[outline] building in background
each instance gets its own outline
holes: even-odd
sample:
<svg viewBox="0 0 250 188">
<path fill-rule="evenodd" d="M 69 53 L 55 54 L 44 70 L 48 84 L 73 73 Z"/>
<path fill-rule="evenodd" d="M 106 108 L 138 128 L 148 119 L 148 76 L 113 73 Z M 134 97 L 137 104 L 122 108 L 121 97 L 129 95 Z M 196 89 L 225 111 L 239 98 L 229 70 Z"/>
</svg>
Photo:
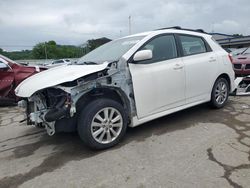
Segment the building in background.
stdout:
<svg viewBox="0 0 250 188">
<path fill-rule="evenodd" d="M 217 42 L 224 48 L 236 48 L 249 47 L 250 45 L 250 35 L 246 36 L 240 36 L 230 35 L 219 33 L 210 33 Z"/>
</svg>

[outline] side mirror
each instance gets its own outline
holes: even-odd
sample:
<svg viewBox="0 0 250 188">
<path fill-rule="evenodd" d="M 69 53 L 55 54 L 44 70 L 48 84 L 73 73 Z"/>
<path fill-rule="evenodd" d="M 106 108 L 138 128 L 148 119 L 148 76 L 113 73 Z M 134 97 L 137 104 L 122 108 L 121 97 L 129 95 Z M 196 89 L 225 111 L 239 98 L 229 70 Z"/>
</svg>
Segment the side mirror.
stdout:
<svg viewBox="0 0 250 188">
<path fill-rule="evenodd" d="M 136 62 L 146 60 L 152 59 L 153 55 L 152 56 L 152 51 L 150 50 L 142 50 L 137 52 L 136 52 L 133 58 L 134 61 Z"/>
<path fill-rule="evenodd" d="M 8 65 L 7 65 L 4 63 L 0 62 L 0 69 L 5 69 L 9 68 Z"/>
</svg>

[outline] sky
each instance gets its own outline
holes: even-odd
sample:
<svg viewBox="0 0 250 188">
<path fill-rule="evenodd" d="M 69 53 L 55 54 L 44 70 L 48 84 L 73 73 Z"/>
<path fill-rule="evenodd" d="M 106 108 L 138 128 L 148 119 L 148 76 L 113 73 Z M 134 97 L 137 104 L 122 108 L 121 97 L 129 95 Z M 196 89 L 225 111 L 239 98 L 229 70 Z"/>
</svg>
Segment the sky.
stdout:
<svg viewBox="0 0 250 188">
<path fill-rule="evenodd" d="M 55 40 L 58 44 L 77 45 L 83 44 L 89 39 L 93 39 L 101 37 L 106 37 L 111 39 L 115 39 L 129 34 L 129 16 L 131 16 L 131 32 L 135 33 L 152 30 L 164 27 L 177 26 L 194 29 L 201 28 L 208 32 L 215 32 L 219 33 L 232 34 L 236 33 L 246 35 L 250 35 L 250 22 L 249 18 L 250 0 L 152 0 L 58 0 L 44 0 L 40 1 L 30 0 L 0 0 L 0 48 L 9 51 L 31 49 L 37 43 L 51 40 Z"/>
</svg>

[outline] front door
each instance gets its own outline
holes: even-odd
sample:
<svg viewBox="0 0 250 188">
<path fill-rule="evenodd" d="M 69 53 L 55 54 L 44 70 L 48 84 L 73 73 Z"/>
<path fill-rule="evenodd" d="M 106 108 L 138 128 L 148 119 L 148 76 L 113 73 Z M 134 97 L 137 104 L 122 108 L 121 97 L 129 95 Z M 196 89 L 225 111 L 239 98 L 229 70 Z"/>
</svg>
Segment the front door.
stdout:
<svg viewBox="0 0 250 188">
<path fill-rule="evenodd" d="M 143 118 L 149 115 L 151 115 L 176 107 L 180 106 L 185 104 L 185 68 L 181 60 L 178 56 L 175 39 L 174 35 L 162 35 L 152 39 L 143 46 L 140 50 L 151 49 L 153 55 L 152 59 L 138 62 L 133 62 L 129 64 L 133 85 L 137 114 L 139 119 Z"/>
</svg>

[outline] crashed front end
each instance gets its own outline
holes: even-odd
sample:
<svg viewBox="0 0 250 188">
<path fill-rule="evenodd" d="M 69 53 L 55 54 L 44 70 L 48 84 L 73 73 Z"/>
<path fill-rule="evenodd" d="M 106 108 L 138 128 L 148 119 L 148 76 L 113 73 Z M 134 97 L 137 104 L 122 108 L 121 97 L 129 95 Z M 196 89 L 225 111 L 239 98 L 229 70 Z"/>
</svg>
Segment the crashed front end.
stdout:
<svg viewBox="0 0 250 188">
<path fill-rule="evenodd" d="M 49 135 L 51 135 L 55 134 L 56 130 L 56 121 L 65 118 L 70 118 L 74 116 L 75 111 L 75 107 L 72 103 L 71 95 L 61 89 L 57 88 L 48 88 L 43 90 L 36 93 L 30 97 L 26 99 L 19 102 L 18 105 L 26 109 L 26 116 L 27 124 L 30 125 L 34 125 L 38 127 L 44 127 Z"/>
<path fill-rule="evenodd" d="M 57 132 L 72 132 L 76 131 L 77 119 L 77 113 L 81 110 L 79 106 L 82 102 L 81 99 L 88 95 L 96 97 L 100 97 L 100 91 L 105 88 L 105 89 L 118 90 L 126 96 L 131 95 L 132 88 L 132 84 L 128 69 L 125 63 L 121 63 L 122 67 L 118 67 L 118 62 L 114 62 L 110 63 L 106 63 L 99 65 L 70 65 L 59 68 L 53 68 L 33 76 L 26 80 L 17 87 L 16 92 L 17 95 L 24 99 L 18 103 L 20 107 L 26 108 L 27 125 L 34 125 L 38 127 L 44 127 L 49 135 L 53 135 Z M 48 77 L 53 80 L 53 83 L 47 83 L 43 81 Z M 134 106 L 134 100 L 128 100 L 128 106 Z M 70 79 L 62 76 L 67 74 L 69 75 Z M 133 112 L 135 112 L 135 108 L 133 108 Z M 55 74 L 60 74 L 59 76 Z"/>
<path fill-rule="evenodd" d="M 107 70 L 110 74 L 110 67 L 108 62 L 98 65 L 67 65 L 41 72 L 23 81 L 15 90 L 16 95 L 23 99 L 17 104 L 26 109 L 26 116 L 27 124 L 46 128 L 48 134 L 51 135 L 61 131 L 72 132 L 76 127 L 76 105 L 79 98 L 89 91 L 96 87 L 97 83 L 105 78 L 105 75 L 108 75 Z M 60 123 L 60 127 L 56 125 Z"/>
</svg>

